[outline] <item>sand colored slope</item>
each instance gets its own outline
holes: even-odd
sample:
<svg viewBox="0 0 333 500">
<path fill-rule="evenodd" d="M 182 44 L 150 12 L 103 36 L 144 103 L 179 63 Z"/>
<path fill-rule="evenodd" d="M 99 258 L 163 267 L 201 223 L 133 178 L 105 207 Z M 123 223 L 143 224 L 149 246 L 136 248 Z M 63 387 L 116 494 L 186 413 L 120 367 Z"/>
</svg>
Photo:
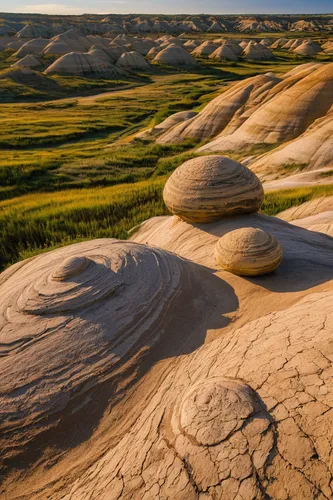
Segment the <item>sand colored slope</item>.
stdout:
<svg viewBox="0 0 333 500">
<path fill-rule="evenodd" d="M 321 46 L 311 40 L 307 41 L 302 44 L 298 46 L 293 50 L 294 52 L 303 56 L 313 56 L 322 51 Z"/>
<path fill-rule="evenodd" d="M 290 189 L 304 187 L 311 187 L 324 184 L 329 184 L 333 183 L 333 165 L 330 167 L 297 173 L 289 176 L 276 179 L 277 175 L 277 170 L 273 171 L 270 167 L 269 163 L 265 163 L 260 174 L 261 180 L 264 176 L 266 180 L 274 178 L 277 180 L 268 180 L 264 185 L 265 192 L 284 189 Z M 282 169 L 280 175 L 282 175 L 284 171 Z"/>
<path fill-rule="evenodd" d="M 283 142 L 293 139 L 303 133 L 317 118 L 325 116 L 333 104 L 333 62 L 321 67 L 299 81 L 294 85 L 267 102 L 254 112 L 244 124 L 236 130 L 234 134 L 219 137 L 214 141 L 202 147 L 200 151 L 240 151 L 252 145 L 265 143 L 272 144 Z"/>
<path fill-rule="evenodd" d="M 158 143 L 176 143 L 181 142 L 187 138 L 191 138 L 204 139 L 212 137 L 220 133 L 227 125 L 247 108 L 252 106 L 266 95 L 269 90 L 277 84 L 280 80 L 274 76 L 260 75 L 238 83 L 213 100 L 191 121 L 173 128 L 169 132 L 158 139 Z"/>
<path fill-rule="evenodd" d="M 229 46 L 225 44 L 220 47 L 217 48 L 209 57 L 210 59 L 214 59 L 222 61 L 225 60 L 233 61 L 237 61 L 238 59 L 235 53 L 233 52 L 232 47 Z"/>
<path fill-rule="evenodd" d="M 135 51 L 125 52 L 125 53 L 121 55 L 116 64 L 120 68 L 131 70 L 150 70 L 150 65 L 143 56 L 143 55 Z"/>
<path fill-rule="evenodd" d="M 87 54 L 71 52 L 71 53 L 66 54 L 58 59 L 48 67 L 45 71 L 46 74 L 68 74 L 84 76 L 85 75 L 103 75 L 101 74 L 119 76 L 121 70 L 120 70 L 111 64 L 91 54 L 85 53 Z"/>
<path fill-rule="evenodd" d="M 333 210 L 329 210 L 331 211 L 324 212 L 301 219 L 296 219 L 291 223 L 299 227 L 305 228 L 310 231 L 314 231 L 326 234 L 333 237 Z"/>
<path fill-rule="evenodd" d="M 27 55 L 10 66 L 15 67 L 19 66 L 22 67 L 35 68 L 40 67 L 42 66 L 40 61 L 34 56 L 32 54 L 28 54 L 30 55 Z"/>
<path fill-rule="evenodd" d="M 273 172 L 285 166 L 299 165 L 303 168 L 317 170 L 333 165 L 333 113 L 329 113 L 326 117 L 317 121 L 302 135 L 298 138 L 281 147 L 276 149 L 260 158 L 250 166 L 255 172 L 271 170 Z"/>
<path fill-rule="evenodd" d="M 333 197 L 332 197 L 318 198 L 310 201 L 302 204 L 303 205 L 286 210 L 278 215 L 279 218 L 286 220 L 297 226 L 308 229 L 310 231 L 314 231 L 326 234 L 333 237 Z"/>
<path fill-rule="evenodd" d="M 280 213 L 278 216 L 280 218 L 287 221 L 293 221 L 297 219 L 302 219 L 325 212 L 333 210 L 333 197 L 331 196 L 329 197 L 322 197 L 314 199 L 295 207 L 293 207 Z"/>
<path fill-rule="evenodd" d="M 38 54 L 42 52 L 45 47 L 49 44 L 49 40 L 41 38 L 37 38 L 23 44 L 16 53 L 16 57 L 22 57 L 28 54 L 32 54 L 34 53 Z"/>
<path fill-rule="evenodd" d="M 211 54 L 218 48 L 218 45 L 208 40 L 207 40 L 200 45 L 191 52 L 193 56 L 199 56 L 199 57 L 212 55 Z"/>
<path fill-rule="evenodd" d="M 195 58 L 185 50 L 185 49 L 174 44 L 171 44 L 158 53 L 154 59 L 154 62 L 174 66 L 189 66 L 198 64 Z"/>
</svg>

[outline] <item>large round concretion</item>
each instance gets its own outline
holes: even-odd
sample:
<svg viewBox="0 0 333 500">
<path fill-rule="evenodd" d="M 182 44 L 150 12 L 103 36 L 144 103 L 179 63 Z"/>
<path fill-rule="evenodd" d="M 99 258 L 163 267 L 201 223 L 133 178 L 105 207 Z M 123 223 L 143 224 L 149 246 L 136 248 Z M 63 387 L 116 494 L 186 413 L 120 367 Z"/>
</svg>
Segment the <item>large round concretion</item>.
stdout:
<svg viewBox="0 0 333 500">
<path fill-rule="evenodd" d="M 216 244 L 215 251 L 215 257 L 217 264 L 225 270 L 238 275 L 256 276 L 272 272 L 278 267 L 282 259 L 282 249 L 275 237 L 258 228 L 247 227 L 234 230 L 221 237 Z"/>
<path fill-rule="evenodd" d="M 240 163 L 223 156 L 214 155 L 200 157 L 187 161 L 175 170 L 166 183 L 163 194 L 164 201 L 170 211 L 184 220 L 193 223 L 208 223 L 230 215 L 255 212 L 259 210 L 264 195 L 262 186 L 258 177 Z"/>
<path fill-rule="evenodd" d="M 254 412 L 254 407 L 252 391 L 249 386 L 240 382 L 226 379 L 216 380 L 211 380 L 200 383 L 187 393 L 182 403 L 180 410 L 180 426 L 183 433 L 200 445 L 205 446 L 209 446 L 214 445 L 226 439 L 243 425 L 245 420 Z"/>
<path fill-rule="evenodd" d="M 197 489 L 204 491 L 217 487 L 215 498 L 231 498 L 225 488 L 230 477 L 232 479 L 234 491 L 244 491 L 244 498 L 261 498 L 256 478 L 263 475 L 263 471 L 274 444 L 274 431 L 271 418 L 261 403 L 260 399 L 253 389 L 242 380 L 216 376 L 206 379 L 201 379 L 192 385 L 186 392 L 179 394 L 174 404 L 170 418 L 170 426 L 168 421 L 163 429 L 167 441 L 186 465 L 186 470 L 190 471 Z M 241 486 L 246 479 L 246 485 Z"/>
</svg>

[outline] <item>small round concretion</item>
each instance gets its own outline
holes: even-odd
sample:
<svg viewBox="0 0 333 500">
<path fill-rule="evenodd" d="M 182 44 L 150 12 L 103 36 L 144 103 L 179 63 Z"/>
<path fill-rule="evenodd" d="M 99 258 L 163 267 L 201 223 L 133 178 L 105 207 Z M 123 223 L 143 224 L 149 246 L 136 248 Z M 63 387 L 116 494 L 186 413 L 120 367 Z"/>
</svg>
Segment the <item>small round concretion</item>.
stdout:
<svg viewBox="0 0 333 500">
<path fill-rule="evenodd" d="M 200 157 L 187 161 L 175 170 L 166 183 L 163 194 L 164 201 L 170 211 L 184 220 L 193 223 L 208 223 L 230 215 L 255 212 L 259 210 L 263 199 L 263 190 L 262 185 L 258 177 L 242 164 L 223 156 L 213 155 Z"/>
<path fill-rule="evenodd" d="M 251 388 L 242 382 L 221 378 L 214 378 L 196 384 L 186 395 L 180 407 L 180 426 L 182 433 L 197 444 L 204 446 L 209 446 L 217 444 L 226 439 L 243 425 L 244 421 L 255 411 L 253 393 Z"/>
<path fill-rule="evenodd" d="M 90 262 L 88 258 L 77 256 L 73 256 L 75 257 L 70 257 L 64 260 L 55 270 L 52 275 L 52 279 L 58 281 L 64 281 L 69 279 L 79 274 L 86 269 Z"/>
<path fill-rule="evenodd" d="M 215 248 L 215 258 L 217 263 L 225 270 L 238 275 L 242 275 L 253 276 L 265 274 L 273 271 L 278 267 L 282 259 L 282 248 L 274 236 L 260 229 L 249 227 L 247 228 L 242 228 L 229 232 L 219 239 Z"/>
</svg>

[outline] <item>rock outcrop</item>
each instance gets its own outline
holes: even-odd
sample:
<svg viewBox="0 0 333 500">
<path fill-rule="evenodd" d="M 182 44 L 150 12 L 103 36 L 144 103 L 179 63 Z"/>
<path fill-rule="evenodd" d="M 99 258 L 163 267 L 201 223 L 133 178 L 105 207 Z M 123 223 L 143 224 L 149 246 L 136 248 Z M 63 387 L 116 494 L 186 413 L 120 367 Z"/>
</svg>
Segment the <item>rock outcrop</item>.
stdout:
<svg viewBox="0 0 333 500">
<path fill-rule="evenodd" d="M 187 161 L 175 170 L 166 183 L 163 194 L 164 201 L 170 211 L 184 220 L 194 223 L 206 223 L 234 214 L 249 213 L 258 211 L 263 199 L 263 190 L 259 179 L 249 170 L 239 163 L 223 156 L 204 156 Z"/>
<path fill-rule="evenodd" d="M 225 270 L 234 274 L 248 276 L 255 276 L 269 273 L 275 270 L 281 262 L 282 258 L 282 249 L 275 237 L 261 229 L 244 227 L 246 228 L 237 229 L 226 234 L 217 242 L 215 249 L 215 256 L 217 264 Z"/>
</svg>

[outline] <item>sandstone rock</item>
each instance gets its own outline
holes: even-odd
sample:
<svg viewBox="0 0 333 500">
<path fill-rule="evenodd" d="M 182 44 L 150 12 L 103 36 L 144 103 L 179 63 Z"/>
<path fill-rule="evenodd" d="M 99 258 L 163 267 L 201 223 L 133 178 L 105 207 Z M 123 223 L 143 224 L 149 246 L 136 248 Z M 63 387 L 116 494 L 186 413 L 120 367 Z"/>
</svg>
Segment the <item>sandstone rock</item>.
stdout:
<svg viewBox="0 0 333 500">
<path fill-rule="evenodd" d="M 264 143 L 269 144 L 281 143 L 295 138 L 301 134 L 317 119 L 326 115 L 333 104 L 333 62 L 321 67 L 303 78 L 286 90 L 281 92 L 261 106 L 231 135 L 223 135 L 212 142 L 202 147 L 199 151 L 221 152 L 226 151 L 240 151 L 251 145 Z"/>
<path fill-rule="evenodd" d="M 317 54 L 317 53 L 322 51 L 321 46 L 311 40 L 305 42 L 294 49 L 294 52 L 301 55 L 306 56 L 312 56 Z"/>
<path fill-rule="evenodd" d="M 37 68 L 42 66 L 40 61 L 37 58 L 30 54 L 31 55 L 27 55 L 10 66 L 15 67 L 21 66 L 19 67 Z"/>
<path fill-rule="evenodd" d="M 174 66 L 189 66 L 198 64 L 194 57 L 185 50 L 185 49 L 174 44 L 172 44 L 167 47 L 158 53 L 154 59 L 154 62 Z"/>
<path fill-rule="evenodd" d="M 214 44 L 214 43 L 207 40 L 193 50 L 191 53 L 193 56 L 197 56 L 201 57 L 210 55 L 218 48 L 217 44 Z"/>
<path fill-rule="evenodd" d="M 45 71 L 46 74 L 50 74 L 54 73 L 59 74 L 69 74 L 82 76 L 97 75 L 119 76 L 121 74 L 119 69 L 111 64 L 104 61 L 94 55 L 87 53 L 78 53 L 73 52 L 66 54 L 58 59 L 48 67 Z"/>
<path fill-rule="evenodd" d="M 265 274 L 274 271 L 280 263 L 282 258 L 282 249 L 275 237 L 268 233 L 256 228 L 246 228 L 246 227 L 229 232 L 218 240 L 215 250 L 215 257 L 218 264 L 225 270 L 238 275 L 255 276 Z"/>
<path fill-rule="evenodd" d="M 208 57 L 211 59 L 215 59 L 223 61 L 224 60 L 237 61 L 238 59 L 234 52 L 233 51 L 228 45 L 225 44 L 220 47 L 219 47 Z"/>
<path fill-rule="evenodd" d="M 163 194 L 164 202 L 172 213 L 189 222 L 197 223 L 214 221 L 228 215 L 253 212 L 259 210 L 263 197 L 263 190 L 259 179 L 249 170 L 237 162 L 222 156 L 204 156 L 187 161 L 175 170 L 166 183 Z"/>
<path fill-rule="evenodd" d="M 29 54 L 34 54 L 32 53 L 38 54 L 42 52 L 45 47 L 49 44 L 49 40 L 41 38 L 37 38 L 27 42 L 21 46 L 17 52 L 15 53 L 16 57 L 22 57 Z"/>
<path fill-rule="evenodd" d="M 150 65 L 143 56 L 138 52 L 133 51 L 129 52 L 122 54 L 116 64 L 118 67 L 129 70 L 150 70 Z"/>
<path fill-rule="evenodd" d="M 219 96 L 214 99 L 192 120 L 184 124 L 178 125 L 162 136 L 157 141 L 158 143 L 167 144 L 179 143 L 188 138 L 206 139 L 214 136 L 222 132 L 228 124 L 238 117 L 240 112 L 244 113 L 244 109 L 250 108 L 260 101 L 260 98 L 264 98 L 268 91 L 281 81 L 276 77 L 264 75 L 259 75 L 240 82 L 236 84 Z"/>
</svg>

